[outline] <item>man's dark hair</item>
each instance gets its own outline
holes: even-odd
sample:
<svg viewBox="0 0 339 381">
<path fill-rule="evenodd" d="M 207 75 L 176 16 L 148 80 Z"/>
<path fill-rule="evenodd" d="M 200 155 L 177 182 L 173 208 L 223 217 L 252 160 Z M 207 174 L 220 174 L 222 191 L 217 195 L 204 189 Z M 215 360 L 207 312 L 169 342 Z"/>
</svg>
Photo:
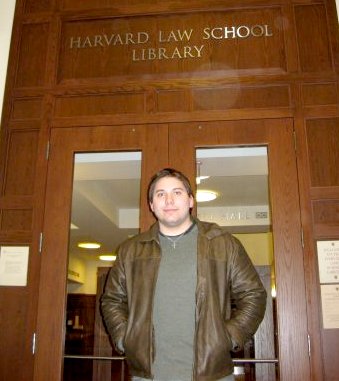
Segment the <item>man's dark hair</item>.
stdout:
<svg viewBox="0 0 339 381">
<path fill-rule="evenodd" d="M 171 168 L 164 168 L 155 174 L 151 179 L 148 188 L 148 203 L 152 202 L 156 183 L 162 178 L 167 177 L 173 177 L 181 181 L 183 184 L 189 196 L 195 197 L 194 196 L 190 182 L 188 178 L 181 172 L 175 169 Z"/>
</svg>

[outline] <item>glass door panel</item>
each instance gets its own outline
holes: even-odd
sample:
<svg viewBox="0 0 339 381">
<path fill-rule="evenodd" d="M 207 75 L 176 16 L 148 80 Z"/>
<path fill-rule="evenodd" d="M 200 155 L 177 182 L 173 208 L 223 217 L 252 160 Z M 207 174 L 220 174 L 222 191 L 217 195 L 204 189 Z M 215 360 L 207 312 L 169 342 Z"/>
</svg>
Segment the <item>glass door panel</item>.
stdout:
<svg viewBox="0 0 339 381">
<path fill-rule="evenodd" d="M 74 157 L 74 167 L 71 222 L 69 238 L 67 288 L 66 330 L 63 381 L 109 381 L 113 379 L 127 379 L 127 371 L 123 358 L 114 351 L 102 321 L 99 305 L 100 297 L 103 291 L 106 276 L 115 259 L 115 249 L 123 241 L 139 232 L 139 210 L 142 152 L 105 152 L 101 153 L 76 153 Z"/>
<path fill-rule="evenodd" d="M 241 241 L 256 268 L 267 291 L 267 306 L 265 316 L 254 337 L 247 343 L 242 351 L 233 354 L 235 366 L 235 375 L 238 380 L 245 378 L 249 381 L 260 380 L 277 381 L 276 366 L 277 362 L 275 344 L 276 321 L 274 304 L 275 288 L 273 243 L 268 181 L 268 159 L 266 146 L 249 147 L 229 147 L 196 149 L 196 190 L 197 212 L 198 218 L 204 221 L 213 222 L 223 226 Z"/>
</svg>

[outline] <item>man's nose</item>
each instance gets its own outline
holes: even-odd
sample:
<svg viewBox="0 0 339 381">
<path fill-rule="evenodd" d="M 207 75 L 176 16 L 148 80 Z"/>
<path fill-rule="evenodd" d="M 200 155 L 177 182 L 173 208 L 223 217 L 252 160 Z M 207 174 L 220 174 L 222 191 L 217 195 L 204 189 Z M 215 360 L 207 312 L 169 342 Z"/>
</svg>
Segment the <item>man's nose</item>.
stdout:
<svg viewBox="0 0 339 381">
<path fill-rule="evenodd" d="M 166 204 L 172 204 L 173 202 L 173 196 L 171 194 L 167 194 L 165 200 Z"/>
</svg>

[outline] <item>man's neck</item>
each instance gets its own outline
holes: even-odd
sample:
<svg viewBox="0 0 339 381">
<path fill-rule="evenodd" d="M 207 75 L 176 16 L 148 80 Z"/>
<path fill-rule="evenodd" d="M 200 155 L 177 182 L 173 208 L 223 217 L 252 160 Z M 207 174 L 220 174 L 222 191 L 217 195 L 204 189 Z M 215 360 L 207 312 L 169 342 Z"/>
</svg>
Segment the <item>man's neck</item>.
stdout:
<svg viewBox="0 0 339 381">
<path fill-rule="evenodd" d="M 163 235 L 174 236 L 176 236 L 184 233 L 191 227 L 192 223 L 193 223 L 191 219 L 189 219 L 179 226 L 167 226 L 160 223 L 159 222 L 159 227 L 160 231 Z"/>
</svg>

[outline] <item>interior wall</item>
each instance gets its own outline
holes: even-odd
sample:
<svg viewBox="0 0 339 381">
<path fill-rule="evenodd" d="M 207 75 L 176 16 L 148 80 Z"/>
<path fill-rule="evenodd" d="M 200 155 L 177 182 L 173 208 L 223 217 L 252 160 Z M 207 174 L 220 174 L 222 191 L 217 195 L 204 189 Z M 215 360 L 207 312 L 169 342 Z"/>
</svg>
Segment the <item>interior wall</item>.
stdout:
<svg viewBox="0 0 339 381">
<path fill-rule="evenodd" d="M 0 127 L 1 125 L 2 108 L 5 85 L 9 52 L 10 46 L 11 37 L 13 21 L 16 0 L 8 0 L 0 2 Z"/>
</svg>

